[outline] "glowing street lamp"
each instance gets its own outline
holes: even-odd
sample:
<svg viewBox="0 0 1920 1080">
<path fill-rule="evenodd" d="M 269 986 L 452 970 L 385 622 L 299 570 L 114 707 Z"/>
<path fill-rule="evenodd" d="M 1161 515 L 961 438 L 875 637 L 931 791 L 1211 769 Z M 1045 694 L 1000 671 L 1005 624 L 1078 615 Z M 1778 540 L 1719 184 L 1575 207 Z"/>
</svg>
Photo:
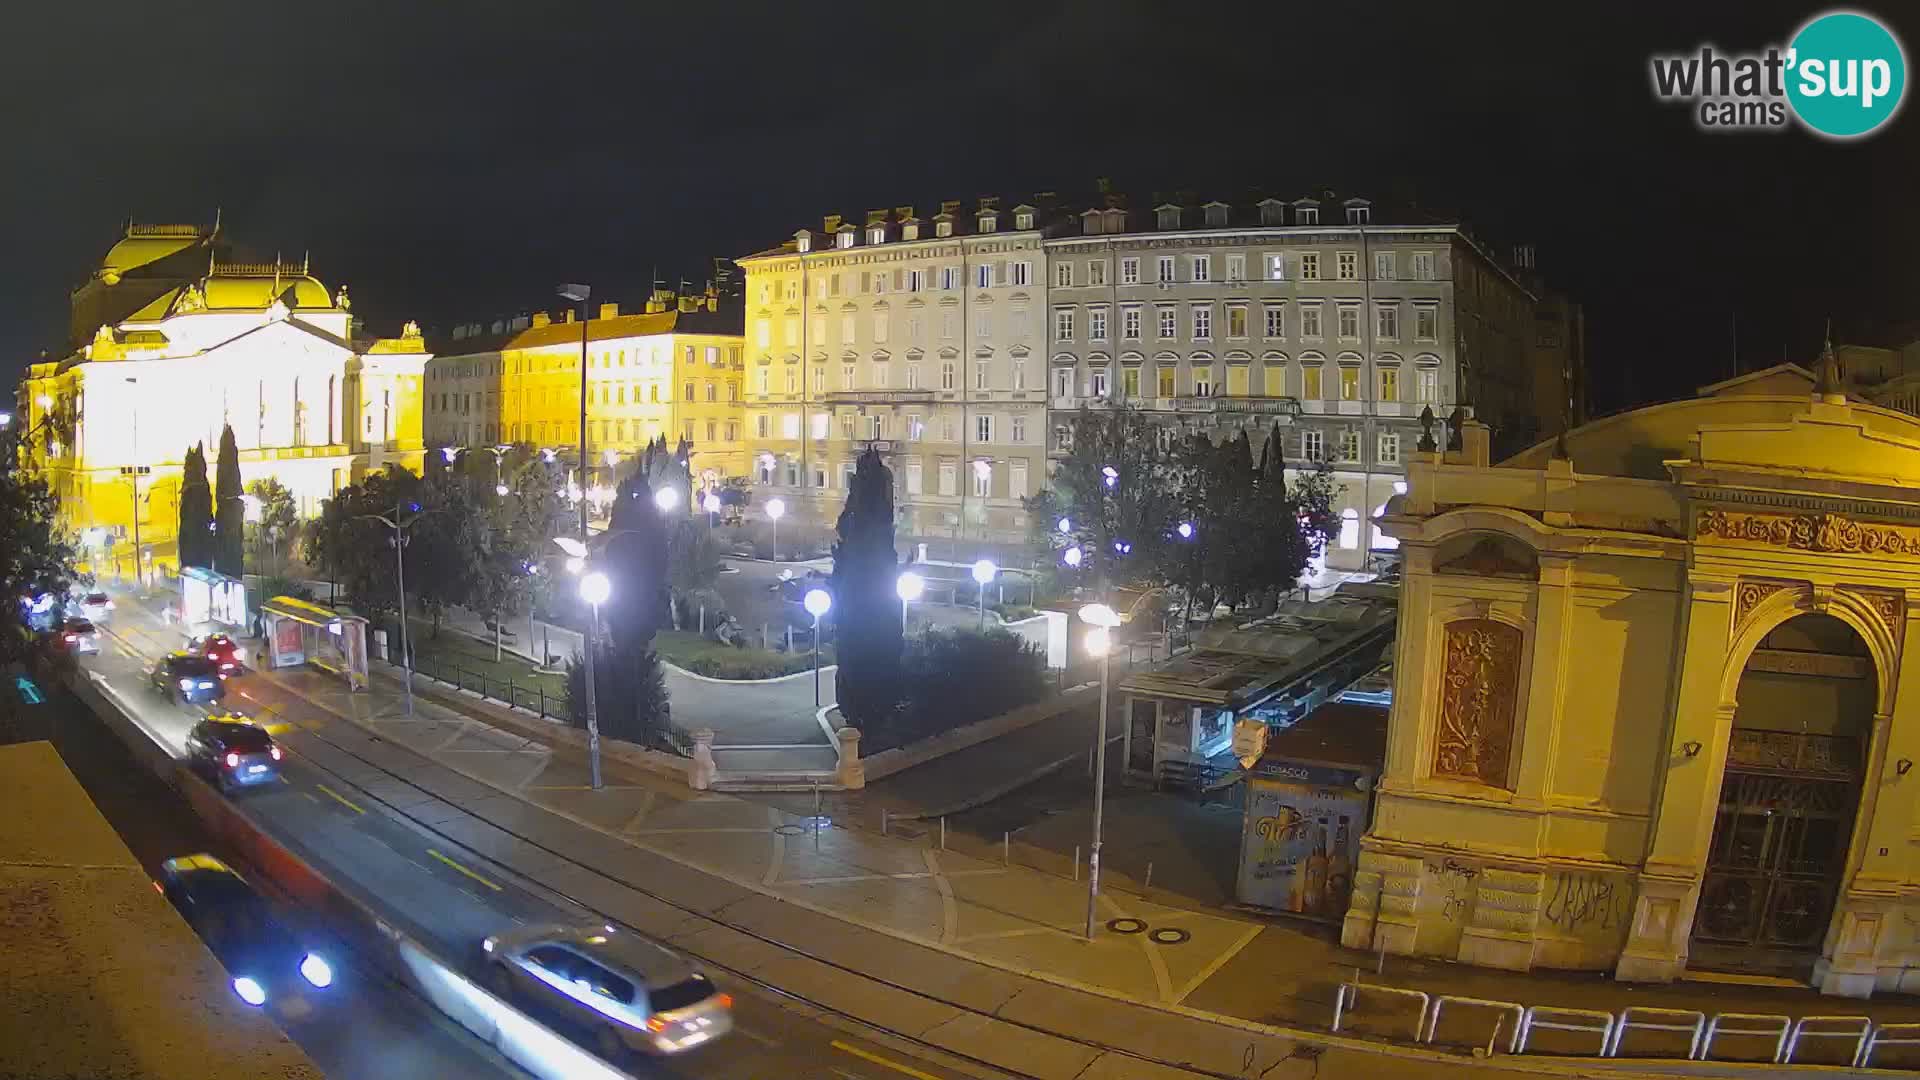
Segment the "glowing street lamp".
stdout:
<svg viewBox="0 0 1920 1080">
<path fill-rule="evenodd" d="M 903 635 L 907 631 L 908 603 L 920 598 L 924 594 L 925 583 L 922 576 L 911 571 L 901 573 L 896 581 L 896 593 L 901 601 Z"/>
<path fill-rule="evenodd" d="M 1072 524 L 1070 518 L 1063 516 L 1057 521 L 1057 529 L 1061 534 L 1066 535 L 1072 533 Z"/>
<path fill-rule="evenodd" d="M 1071 568 L 1078 568 L 1081 564 L 1083 557 L 1081 549 L 1078 546 L 1066 549 L 1063 555 L 1063 560 L 1066 565 Z"/>
<path fill-rule="evenodd" d="M 1103 481 L 1106 487 L 1110 489 L 1117 486 L 1119 472 L 1112 466 L 1103 466 L 1102 471 Z"/>
<path fill-rule="evenodd" d="M 0 429 L 5 429 L 11 425 L 13 417 L 11 412 L 0 411 Z"/>
<path fill-rule="evenodd" d="M 455 461 L 460 449 L 449 446 L 441 449 L 441 453 L 445 462 L 450 464 Z"/>
<path fill-rule="evenodd" d="M 1109 702 L 1111 631 L 1121 623 L 1118 614 L 1106 604 L 1094 603 L 1082 607 L 1078 613 L 1080 619 L 1092 628 L 1085 639 L 1089 654 L 1098 657 L 1101 663 L 1099 706 L 1095 754 L 1095 786 L 1092 833 L 1089 861 L 1088 896 L 1085 935 L 1090 941 L 1093 937 L 1099 889 L 1100 852 L 1102 841 L 1104 784 Z"/>
<path fill-rule="evenodd" d="M 669 486 L 663 486 L 654 492 L 653 499 L 658 509 L 663 513 L 669 513 L 677 506 L 679 499 L 679 494 L 676 488 Z"/>
<path fill-rule="evenodd" d="M 766 512 L 772 527 L 772 561 L 777 563 L 779 559 L 778 538 L 778 522 L 785 513 L 786 507 L 783 500 L 777 497 L 770 500 L 766 506 Z"/>
<path fill-rule="evenodd" d="M 820 638 L 820 619 L 830 610 L 832 603 L 831 595 L 825 589 L 815 588 L 807 591 L 803 599 L 803 606 L 813 619 L 814 702 L 816 710 L 820 707 L 820 667 L 819 660 Z"/>
<path fill-rule="evenodd" d="M 1189 521 L 1183 521 L 1178 524 L 1176 531 L 1182 539 L 1190 539 L 1193 537 L 1195 530 L 1193 523 Z"/>
<path fill-rule="evenodd" d="M 715 517 L 721 506 L 721 502 L 717 494 L 710 490 L 704 494 L 700 507 L 709 515 L 709 529 L 710 535 L 715 525 Z"/>
<path fill-rule="evenodd" d="M 503 483 L 497 483 L 494 489 L 498 497 L 507 497 L 510 493 L 510 488 Z"/>
<path fill-rule="evenodd" d="M 597 570 L 584 575 L 580 582 L 580 597 L 589 604 L 592 614 L 586 652 L 590 655 L 595 649 L 599 632 L 599 608 L 610 596 L 611 584 L 607 575 Z M 586 693 L 586 716 L 591 784 L 596 791 L 602 787 L 600 761 L 599 733 L 597 724 L 596 693 L 589 672 Z"/>
<path fill-rule="evenodd" d="M 985 586 L 994 580 L 998 572 L 997 564 L 988 559 L 982 559 L 975 562 L 971 569 L 971 575 L 977 584 L 979 612 L 979 629 L 984 632 L 984 608 Z"/>
</svg>

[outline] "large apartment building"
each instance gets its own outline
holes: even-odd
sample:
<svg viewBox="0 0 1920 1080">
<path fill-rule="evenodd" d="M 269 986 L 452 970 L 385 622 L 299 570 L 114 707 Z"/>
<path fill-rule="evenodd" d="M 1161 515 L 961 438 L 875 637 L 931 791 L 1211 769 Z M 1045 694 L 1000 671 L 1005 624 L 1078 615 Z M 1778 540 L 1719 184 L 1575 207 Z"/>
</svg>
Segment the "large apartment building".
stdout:
<svg viewBox="0 0 1920 1080">
<path fill-rule="evenodd" d="M 906 206 L 867 212 L 860 223 L 829 214 L 818 232 L 802 228 L 784 245 L 737 260 L 747 276 L 747 440 L 762 501 L 777 495 L 787 504 L 789 517 L 818 529 L 833 526 L 858 454 L 869 446 L 883 452 L 895 475 L 899 533 L 903 541 L 950 542 L 955 554 L 1022 542 L 1027 528 L 1021 500 L 1044 486 L 1047 457 L 1044 357 L 1047 269 L 1037 206 L 983 198 L 969 211 L 950 201 L 925 218 Z"/>
<path fill-rule="evenodd" d="M 950 201 L 925 220 L 910 207 L 868 211 L 860 223 L 833 215 L 778 247 L 739 260 L 747 275 L 747 435 L 753 479 L 814 524 L 831 526 L 857 453 L 877 446 L 894 466 L 902 539 L 952 542 L 956 557 L 1026 537 L 1021 499 L 1045 486 L 1046 463 L 1066 453 L 1075 410 L 1125 404 L 1164 422 L 1169 438 L 1196 429 L 1218 438 L 1246 428 L 1259 446 L 1277 422 L 1289 461 L 1330 461 L 1339 480 L 1343 528 L 1326 560 L 1334 567 L 1359 568 L 1370 550 L 1393 545 L 1369 521 L 1404 483 L 1402 460 L 1420 441 L 1422 410 L 1432 408 L 1439 440 L 1456 408 L 1492 426 L 1497 453 L 1518 449 L 1579 423 L 1584 412 L 1582 329 L 1578 305 L 1546 293 L 1525 248 L 1514 265 L 1497 259 L 1459 223 L 1321 191 L 1300 198 L 1201 202 L 1186 195 L 1130 207 L 1125 196 L 1102 190 L 1089 205 L 1070 205 L 1045 192 L 1017 205 L 986 197 L 967 210 Z"/>
<path fill-rule="evenodd" d="M 1431 408 L 1438 440 L 1456 407 L 1493 427 L 1498 448 L 1514 451 L 1577 423 L 1578 307 L 1559 300 L 1544 308 L 1541 294 L 1474 240 L 1459 223 L 1390 212 L 1366 199 L 1320 192 L 1300 198 L 1200 202 L 1186 196 L 1131 210 L 1123 196 L 1108 193 L 1078 214 L 1060 215 L 1047 231 L 1050 450 L 1056 458 L 1069 450 L 1073 410 L 1118 403 L 1144 410 L 1175 434 L 1198 429 L 1218 439 L 1245 428 L 1258 448 L 1277 422 L 1289 462 L 1328 461 L 1335 469 L 1343 527 L 1326 556 L 1330 567 L 1358 568 L 1370 550 L 1394 545 L 1369 522 L 1404 484 L 1403 462 L 1422 434 L 1420 415 Z M 1554 332 L 1537 329 L 1544 316 Z"/>
<path fill-rule="evenodd" d="M 658 289 L 641 313 L 621 314 L 616 304 L 603 304 L 585 326 L 588 385 L 587 415 L 589 452 L 598 467 L 605 452 L 629 459 L 657 437 L 691 442 L 693 476 L 703 488 L 746 474 L 742 390 L 744 362 L 738 303 L 715 292 L 689 297 Z M 553 448 L 569 457 L 578 444 L 583 327 L 569 310 L 556 320 L 544 312 L 498 324 L 458 326 L 426 369 L 424 429 L 431 445 L 473 447 L 522 442 Z"/>
</svg>

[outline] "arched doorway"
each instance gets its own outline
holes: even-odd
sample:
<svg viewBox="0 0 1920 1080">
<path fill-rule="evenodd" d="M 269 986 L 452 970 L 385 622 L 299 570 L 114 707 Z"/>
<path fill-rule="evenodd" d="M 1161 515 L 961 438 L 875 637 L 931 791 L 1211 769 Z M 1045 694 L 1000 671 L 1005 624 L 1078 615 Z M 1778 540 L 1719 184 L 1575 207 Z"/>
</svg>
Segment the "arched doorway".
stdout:
<svg viewBox="0 0 1920 1080">
<path fill-rule="evenodd" d="M 1845 873 L 1848 848 L 1856 818 L 1875 707 L 1874 663 L 1866 644 L 1850 626 L 1831 615 L 1799 614 L 1770 631 L 1749 657 L 1739 683 L 1735 716 L 1689 955 L 1690 967 L 1764 973 L 1806 980 L 1819 953 Z"/>
</svg>

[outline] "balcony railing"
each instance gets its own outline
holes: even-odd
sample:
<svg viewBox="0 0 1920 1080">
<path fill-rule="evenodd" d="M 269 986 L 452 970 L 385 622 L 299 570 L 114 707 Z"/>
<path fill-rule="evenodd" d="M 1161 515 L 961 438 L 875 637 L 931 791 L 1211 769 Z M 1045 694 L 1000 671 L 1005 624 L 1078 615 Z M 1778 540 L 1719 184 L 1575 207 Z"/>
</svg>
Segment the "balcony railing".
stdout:
<svg viewBox="0 0 1920 1080">
<path fill-rule="evenodd" d="M 822 399 L 825 404 L 925 404 L 935 401 L 935 391 L 924 389 L 899 389 L 895 390 L 848 390 L 829 392 Z"/>
</svg>

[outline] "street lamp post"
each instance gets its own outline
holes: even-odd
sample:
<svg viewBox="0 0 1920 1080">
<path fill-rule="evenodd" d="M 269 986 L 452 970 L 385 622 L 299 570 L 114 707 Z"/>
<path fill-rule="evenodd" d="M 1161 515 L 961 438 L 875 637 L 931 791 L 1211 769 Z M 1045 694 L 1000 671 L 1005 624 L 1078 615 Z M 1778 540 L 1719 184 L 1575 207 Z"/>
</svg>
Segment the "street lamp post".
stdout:
<svg viewBox="0 0 1920 1080">
<path fill-rule="evenodd" d="M 1086 639 L 1088 652 L 1101 660 L 1099 701 L 1095 740 L 1095 781 L 1085 934 L 1089 941 L 1093 938 L 1096 923 L 1103 826 L 1104 781 L 1109 700 L 1111 631 L 1121 621 L 1113 609 L 1104 604 L 1089 604 L 1079 610 L 1080 619 L 1093 627 Z"/>
<path fill-rule="evenodd" d="M 412 657 L 409 646 L 404 579 L 404 549 L 408 542 L 408 533 L 411 527 L 431 511 L 422 511 L 420 504 L 416 501 L 405 506 L 414 516 L 402 519 L 402 506 L 397 502 L 391 519 L 384 515 L 368 514 L 359 517 L 379 522 L 387 527 L 392 534 L 390 541 L 396 553 L 396 580 L 398 599 L 400 648 L 407 716 L 411 717 L 414 710 L 412 687 Z"/>
<path fill-rule="evenodd" d="M 820 619 L 830 610 L 832 602 L 831 595 L 824 589 L 815 588 L 808 591 L 803 598 L 804 609 L 813 617 L 813 658 L 814 680 L 814 703 L 816 710 L 820 707 L 820 665 L 819 661 L 820 639 Z"/>
<path fill-rule="evenodd" d="M 982 559 L 974 563 L 971 569 L 971 575 L 977 584 L 979 615 L 978 629 L 984 633 L 984 602 L 986 585 L 994 580 L 999 569 L 992 560 Z"/>
<path fill-rule="evenodd" d="M 711 535 L 715 525 L 715 518 L 721 506 L 721 502 L 717 494 L 710 490 L 705 493 L 700 507 L 706 512 L 709 519 L 709 534 Z"/>
<path fill-rule="evenodd" d="M 908 571 L 900 574 L 896 581 L 896 592 L 901 602 L 903 636 L 907 632 L 908 606 L 910 602 L 919 598 L 924 592 L 924 579 L 916 572 Z"/>
<path fill-rule="evenodd" d="M 772 562 L 779 562 L 778 535 L 778 522 L 785 512 L 785 502 L 777 497 L 770 500 L 765 508 L 772 527 Z"/>
<path fill-rule="evenodd" d="M 591 468 L 588 453 L 588 336 L 590 285 L 572 283 L 560 287 L 558 295 L 581 305 L 581 337 L 579 401 L 578 460 L 583 473 Z M 584 669 L 588 700 L 590 758 L 592 765 L 593 787 L 600 788 L 597 728 L 593 720 L 593 698 L 595 682 L 594 649 L 591 642 L 585 650 Z M 577 500 L 580 555 L 584 559 L 586 546 L 589 540 L 588 509 L 584 497 Z M 587 480 L 583 476 L 583 489 Z"/>
<path fill-rule="evenodd" d="M 590 655 L 595 647 L 599 631 L 599 609 L 610 595 L 611 585 L 607 575 L 597 570 L 583 575 L 580 584 L 580 596 L 589 604 L 592 614 L 586 652 Z M 595 791 L 602 788 L 596 690 L 591 678 L 591 669 L 588 669 L 586 688 L 586 714 L 591 786 Z"/>
</svg>

